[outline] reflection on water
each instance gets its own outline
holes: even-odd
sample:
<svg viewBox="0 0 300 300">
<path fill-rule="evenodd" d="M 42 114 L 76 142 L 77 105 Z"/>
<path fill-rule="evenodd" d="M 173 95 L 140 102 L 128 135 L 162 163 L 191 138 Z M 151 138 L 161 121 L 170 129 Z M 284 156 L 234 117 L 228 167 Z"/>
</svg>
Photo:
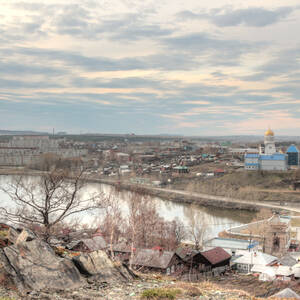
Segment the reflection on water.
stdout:
<svg viewBox="0 0 300 300">
<path fill-rule="evenodd" d="M 206 230 L 205 239 L 216 236 L 221 231 L 232 226 L 243 224 L 250 222 L 254 215 L 254 213 L 249 211 L 218 208 L 213 207 L 193 206 L 194 212 L 197 218 L 201 218 L 201 224 L 205 224 Z M 176 218 L 182 221 L 185 226 L 189 226 L 190 213 L 191 205 L 183 203 L 174 202 L 156 197 L 152 197 L 153 201 L 155 201 L 159 215 L 170 221 Z M 106 195 L 109 195 L 115 189 L 112 186 L 103 184 L 92 183 L 88 183 L 81 192 L 80 196 L 87 199 L 92 194 L 96 192 L 101 192 Z M 131 193 L 130 191 L 121 191 L 118 195 L 124 214 L 128 214 L 128 203 Z M 99 212 L 95 213 L 87 213 L 81 214 L 80 218 L 83 223 L 93 223 L 98 216 L 99 218 Z M 0 197 L 1 205 L 10 205 L 9 197 L 4 192 L 0 191 Z M 0 185 L 4 186 L 10 182 L 14 178 L 11 176 L 0 176 Z M 38 177 L 28 177 L 29 182 L 38 182 Z"/>
</svg>

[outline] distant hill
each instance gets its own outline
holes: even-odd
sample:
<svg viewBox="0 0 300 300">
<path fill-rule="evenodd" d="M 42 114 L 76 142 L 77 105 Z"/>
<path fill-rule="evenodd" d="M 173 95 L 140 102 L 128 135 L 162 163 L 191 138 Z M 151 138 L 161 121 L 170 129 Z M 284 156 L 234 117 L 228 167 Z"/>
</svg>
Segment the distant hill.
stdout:
<svg viewBox="0 0 300 300">
<path fill-rule="evenodd" d="M 17 131 L 13 130 L 0 130 L 0 135 L 47 135 L 50 133 L 46 132 L 30 131 L 21 131 L 15 130 Z"/>
</svg>

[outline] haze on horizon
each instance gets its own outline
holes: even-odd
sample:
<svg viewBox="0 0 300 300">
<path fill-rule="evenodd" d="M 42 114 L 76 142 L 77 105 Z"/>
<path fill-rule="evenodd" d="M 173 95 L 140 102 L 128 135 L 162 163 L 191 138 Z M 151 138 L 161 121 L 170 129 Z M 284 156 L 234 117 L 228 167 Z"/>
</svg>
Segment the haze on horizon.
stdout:
<svg viewBox="0 0 300 300">
<path fill-rule="evenodd" d="M 69 132 L 158 134 L 162 133 L 192 135 L 262 135 L 269 125 L 277 135 L 299 135 L 300 125 L 300 35 L 300 6 L 298 0 L 272 1 L 211 0 L 207 1 L 151 0 L 90 0 L 72 1 L 12 0 L 1 1 L 0 24 L 0 110 L 1 114 L 0 129 L 20 130 L 21 129 L 52 132 L 52 128 Z"/>
</svg>

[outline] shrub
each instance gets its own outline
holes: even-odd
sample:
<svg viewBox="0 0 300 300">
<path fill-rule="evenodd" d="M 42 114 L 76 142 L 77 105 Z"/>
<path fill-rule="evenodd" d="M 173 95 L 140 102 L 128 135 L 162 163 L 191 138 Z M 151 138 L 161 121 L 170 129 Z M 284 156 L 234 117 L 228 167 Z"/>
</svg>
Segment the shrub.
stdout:
<svg viewBox="0 0 300 300">
<path fill-rule="evenodd" d="M 177 289 L 168 289 L 158 288 L 154 288 L 152 289 L 144 290 L 141 296 L 142 299 L 153 299 L 157 300 L 164 299 L 168 299 L 172 300 L 176 298 L 176 295 L 181 293 L 181 290 Z"/>
</svg>

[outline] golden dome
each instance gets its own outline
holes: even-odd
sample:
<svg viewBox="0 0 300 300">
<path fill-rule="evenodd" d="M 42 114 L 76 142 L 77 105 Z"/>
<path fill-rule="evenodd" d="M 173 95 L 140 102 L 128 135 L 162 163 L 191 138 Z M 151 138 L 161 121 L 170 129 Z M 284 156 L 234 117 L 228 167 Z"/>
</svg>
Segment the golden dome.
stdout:
<svg viewBox="0 0 300 300">
<path fill-rule="evenodd" d="M 265 133 L 265 136 L 274 136 L 274 132 L 269 128 Z"/>
</svg>

